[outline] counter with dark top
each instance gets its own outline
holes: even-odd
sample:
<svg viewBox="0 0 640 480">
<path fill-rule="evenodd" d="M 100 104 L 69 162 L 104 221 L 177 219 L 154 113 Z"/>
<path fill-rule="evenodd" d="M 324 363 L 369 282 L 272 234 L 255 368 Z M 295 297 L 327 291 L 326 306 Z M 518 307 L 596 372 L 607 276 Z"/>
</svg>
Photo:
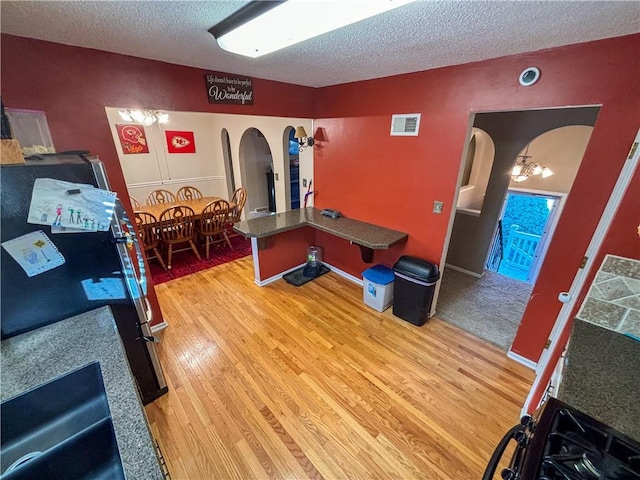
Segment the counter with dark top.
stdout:
<svg viewBox="0 0 640 480">
<path fill-rule="evenodd" d="M 321 210 L 313 207 L 308 207 L 302 209 L 290 211 L 243 221 L 234 225 L 234 230 L 246 237 L 265 238 L 294 229 L 309 226 L 350 241 L 360 246 L 364 261 L 372 255 L 371 249 L 387 249 L 392 245 L 402 241 L 409 236 L 405 233 L 376 225 L 344 217 L 334 219 L 322 215 Z"/>
<path fill-rule="evenodd" d="M 108 307 L 103 307 L 2 341 L 0 351 L 0 397 L 3 401 L 95 361 L 99 361 L 121 459 L 126 477 L 130 479 L 164 479 L 149 428 L 111 311 Z"/>
<path fill-rule="evenodd" d="M 640 261 L 607 254 L 594 280 L 575 320 L 563 370 L 563 378 L 558 395 L 560 399 L 640 442 L 640 342 Z"/>
<path fill-rule="evenodd" d="M 574 323 L 571 339 L 566 357 L 563 378 L 558 395 L 559 399 L 640 442 L 640 354 L 640 342 L 624 334 L 578 319 Z"/>
</svg>

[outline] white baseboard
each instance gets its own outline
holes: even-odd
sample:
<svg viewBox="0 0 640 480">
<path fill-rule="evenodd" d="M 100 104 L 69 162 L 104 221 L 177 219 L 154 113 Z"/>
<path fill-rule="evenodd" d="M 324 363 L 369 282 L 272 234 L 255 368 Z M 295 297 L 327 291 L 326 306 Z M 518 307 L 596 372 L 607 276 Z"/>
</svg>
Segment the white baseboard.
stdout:
<svg viewBox="0 0 640 480">
<path fill-rule="evenodd" d="M 447 263 L 446 265 L 445 263 L 445 269 L 447 268 L 472 276 L 476 278 L 482 278 L 484 274 L 484 272 L 481 274 L 464 269 Z"/>
<path fill-rule="evenodd" d="M 530 360 L 520 355 L 513 352 L 513 351 L 509 350 L 507 354 L 507 357 L 535 371 L 537 367 L 537 363 Z"/>
<path fill-rule="evenodd" d="M 161 323 L 151 326 L 151 331 L 152 333 L 156 333 L 163 330 L 169 326 L 167 322 L 163 320 Z"/>
<path fill-rule="evenodd" d="M 324 262 L 326 266 L 332 270 L 330 271 L 332 271 L 340 276 L 360 286 L 363 286 L 363 280 L 348 273 L 332 265 L 325 262 Z"/>
<path fill-rule="evenodd" d="M 264 280 L 260 280 L 256 279 L 254 281 L 255 284 L 261 287 L 269 284 L 280 279 L 285 275 L 293 271 L 303 267 L 306 265 L 306 262 L 291 268 L 281 273 L 275 275 Z"/>
<path fill-rule="evenodd" d="M 306 265 L 306 262 L 299 265 L 291 268 L 279 274 L 273 276 L 264 280 L 254 280 L 255 284 L 261 287 L 269 284 L 280 279 L 285 275 Z M 356 284 L 362 286 L 364 281 L 344 271 L 325 262 L 323 262 L 331 271 Z"/>
</svg>

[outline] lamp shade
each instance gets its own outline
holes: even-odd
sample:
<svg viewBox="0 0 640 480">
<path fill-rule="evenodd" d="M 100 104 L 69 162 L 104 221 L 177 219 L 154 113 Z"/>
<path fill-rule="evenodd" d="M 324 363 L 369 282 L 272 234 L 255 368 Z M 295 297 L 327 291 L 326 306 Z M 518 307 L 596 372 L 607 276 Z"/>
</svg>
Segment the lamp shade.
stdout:
<svg viewBox="0 0 640 480">
<path fill-rule="evenodd" d="M 298 126 L 295 131 L 294 138 L 302 139 L 307 137 L 307 134 L 305 128 L 302 126 Z"/>
</svg>

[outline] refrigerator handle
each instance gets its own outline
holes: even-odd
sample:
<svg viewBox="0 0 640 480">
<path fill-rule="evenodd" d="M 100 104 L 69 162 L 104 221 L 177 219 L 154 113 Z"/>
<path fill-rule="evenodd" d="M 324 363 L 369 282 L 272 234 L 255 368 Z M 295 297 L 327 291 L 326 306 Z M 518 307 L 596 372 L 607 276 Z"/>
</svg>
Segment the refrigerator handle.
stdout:
<svg viewBox="0 0 640 480">
<path fill-rule="evenodd" d="M 141 338 L 144 342 L 149 343 L 160 343 L 160 341 L 157 337 L 151 336 L 142 336 Z"/>
<path fill-rule="evenodd" d="M 130 237 L 127 242 L 117 241 L 115 245 L 119 255 L 128 289 L 138 314 L 138 321 L 141 334 L 139 338 L 148 337 L 153 338 L 149 323 L 151 316 L 151 309 L 146 297 L 147 291 L 146 277 L 144 263 L 144 255 L 140 248 L 137 236 L 124 208 L 117 198 L 111 225 L 112 236 L 116 239 Z M 167 387 L 158 356 L 154 344 L 145 341 L 150 361 L 155 372 L 158 385 L 161 390 Z M 103 163 L 99 161 L 91 161 L 98 188 L 110 189 Z M 133 264 L 131 245 L 136 249 L 136 258 L 139 268 L 140 278 Z M 123 231 L 123 225 L 127 227 L 128 232 Z"/>
<path fill-rule="evenodd" d="M 141 249 L 139 240 L 137 236 L 134 228 L 119 198 L 116 198 L 116 212 L 112 226 L 112 230 L 114 237 L 116 243 L 126 243 L 129 250 L 135 249 L 135 258 L 138 269 L 133 268 L 133 275 L 136 281 L 139 285 L 144 295 L 147 296 L 147 283 L 145 266 L 144 261 L 144 255 Z M 126 232 L 122 227 L 126 227 Z"/>
</svg>

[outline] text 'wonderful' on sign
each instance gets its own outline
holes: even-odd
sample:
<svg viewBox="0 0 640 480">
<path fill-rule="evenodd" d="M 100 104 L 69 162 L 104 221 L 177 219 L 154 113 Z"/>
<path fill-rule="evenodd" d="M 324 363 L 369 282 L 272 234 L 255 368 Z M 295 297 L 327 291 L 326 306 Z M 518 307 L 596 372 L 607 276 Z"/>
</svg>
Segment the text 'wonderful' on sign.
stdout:
<svg viewBox="0 0 640 480">
<path fill-rule="evenodd" d="M 253 94 L 252 79 L 247 77 L 241 77 L 218 72 L 205 73 L 208 99 L 209 103 L 222 104 L 230 104 L 253 105 Z"/>
</svg>

